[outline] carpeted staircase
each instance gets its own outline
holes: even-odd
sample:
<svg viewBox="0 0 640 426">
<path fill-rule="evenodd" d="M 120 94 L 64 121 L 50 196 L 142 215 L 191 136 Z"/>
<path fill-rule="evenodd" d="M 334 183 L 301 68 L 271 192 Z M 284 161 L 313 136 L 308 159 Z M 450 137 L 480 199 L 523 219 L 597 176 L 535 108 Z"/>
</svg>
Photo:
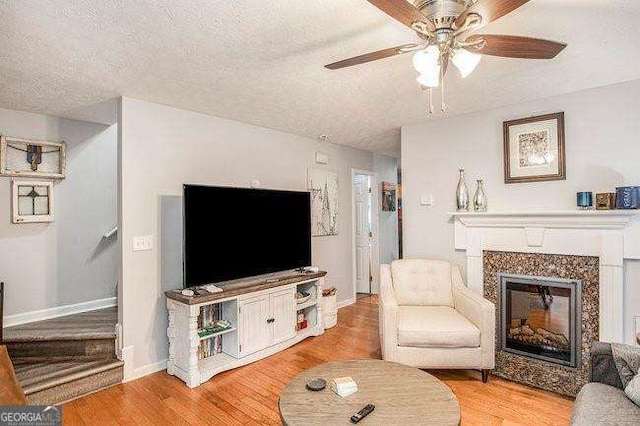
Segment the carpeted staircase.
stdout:
<svg viewBox="0 0 640 426">
<path fill-rule="evenodd" d="M 4 329 L 4 343 L 7 347 L 19 382 L 30 404 L 49 405 L 59 404 L 120 383 L 123 377 L 123 363 L 115 357 L 115 325 L 117 321 L 117 308 L 109 308 L 11 327 Z"/>
</svg>

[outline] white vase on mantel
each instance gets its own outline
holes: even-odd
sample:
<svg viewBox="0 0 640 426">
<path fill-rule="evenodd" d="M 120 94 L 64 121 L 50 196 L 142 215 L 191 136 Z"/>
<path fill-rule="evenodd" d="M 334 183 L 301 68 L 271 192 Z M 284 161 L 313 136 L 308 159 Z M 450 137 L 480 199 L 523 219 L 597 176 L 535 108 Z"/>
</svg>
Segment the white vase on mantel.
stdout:
<svg viewBox="0 0 640 426">
<path fill-rule="evenodd" d="M 487 199 L 486 194 L 484 190 L 483 179 L 477 179 L 477 188 L 474 196 L 473 203 L 475 212 L 487 212 Z"/>
</svg>

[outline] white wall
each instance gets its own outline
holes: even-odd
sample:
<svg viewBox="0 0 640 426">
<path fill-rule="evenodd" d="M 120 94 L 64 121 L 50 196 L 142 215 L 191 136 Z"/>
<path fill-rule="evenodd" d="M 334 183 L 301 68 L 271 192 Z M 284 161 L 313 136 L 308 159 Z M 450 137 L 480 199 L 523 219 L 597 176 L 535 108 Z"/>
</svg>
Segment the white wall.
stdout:
<svg viewBox="0 0 640 426">
<path fill-rule="evenodd" d="M 10 316 L 115 296 L 117 269 L 117 253 L 115 241 L 106 242 L 101 239 L 102 235 L 116 224 L 116 158 L 117 136 L 116 127 L 76 121 L 0 108 L 0 133 L 10 136 L 67 142 L 67 178 L 54 184 L 55 222 L 48 224 L 11 224 L 10 193 L 10 178 L 0 178 L 0 281 L 6 282 L 5 315 Z"/>
<path fill-rule="evenodd" d="M 124 328 L 124 354 L 128 378 L 149 372 L 156 366 L 160 369 L 168 354 L 166 331 L 167 315 L 164 291 L 175 284 L 163 282 L 161 259 L 162 251 L 160 229 L 165 227 L 160 213 L 171 207 L 163 207 L 163 201 L 181 195 L 183 183 L 195 183 L 247 187 L 252 179 L 260 180 L 263 188 L 306 190 L 306 169 L 314 164 L 314 157 L 318 144 L 316 140 L 206 115 L 123 97 L 120 110 L 121 198 L 120 222 L 122 241 L 121 320 Z M 331 155 L 331 164 L 323 167 L 339 172 L 339 236 L 313 237 L 313 264 L 328 271 L 327 285 L 337 285 L 339 301 L 352 298 L 351 209 L 350 178 L 351 168 L 373 170 L 372 153 L 325 143 L 321 149 Z M 132 238 L 138 235 L 153 235 L 158 246 L 156 250 L 132 252 Z"/>
<path fill-rule="evenodd" d="M 402 128 L 402 155 L 404 214 L 404 245 L 406 257 L 432 257 L 448 259 L 465 268 L 464 254 L 453 249 L 453 224 L 447 213 L 455 209 L 455 192 L 459 166 L 467 170 L 467 182 L 472 196 L 475 189 L 475 178 L 484 178 L 490 211 L 575 209 L 576 191 L 609 192 L 624 184 L 640 184 L 640 81 L 629 82 L 487 111 L 435 120 Z M 565 111 L 567 180 L 562 181 L 504 185 L 502 123 L 507 120 L 560 111 Z M 631 327 L 630 319 L 633 311 L 640 311 L 630 303 L 640 300 L 640 268 L 632 264 L 626 266 L 627 328 Z M 435 204 L 431 207 L 421 207 L 418 202 L 420 194 L 433 193 Z"/>
<path fill-rule="evenodd" d="M 379 196 L 380 204 L 378 207 L 379 221 L 379 241 L 380 253 L 379 258 L 381 264 L 387 264 L 398 258 L 398 216 L 397 211 L 390 212 L 381 210 L 381 195 Z M 380 154 L 374 154 L 373 160 L 374 164 L 374 169 L 377 173 L 378 181 L 378 194 L 381 194 L 382 188 L 381 183 L 384 182 L 392 183 L 397 185 L 398 158 Z"/>
</svg>

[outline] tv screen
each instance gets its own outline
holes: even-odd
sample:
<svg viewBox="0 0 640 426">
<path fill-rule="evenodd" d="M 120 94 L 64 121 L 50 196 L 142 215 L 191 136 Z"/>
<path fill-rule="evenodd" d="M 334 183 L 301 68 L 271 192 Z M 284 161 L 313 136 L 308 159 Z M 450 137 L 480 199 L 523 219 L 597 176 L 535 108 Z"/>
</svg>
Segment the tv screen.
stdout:
<svg viewBox="0 0 640 426">
<path fill-rule="evenodd" d="M 184 286 L 189 287 L 299 268 L 311 265 L 310 193 L 305 192 L 284 191 L 190 185 L 184 185 Z"/>
</svg>

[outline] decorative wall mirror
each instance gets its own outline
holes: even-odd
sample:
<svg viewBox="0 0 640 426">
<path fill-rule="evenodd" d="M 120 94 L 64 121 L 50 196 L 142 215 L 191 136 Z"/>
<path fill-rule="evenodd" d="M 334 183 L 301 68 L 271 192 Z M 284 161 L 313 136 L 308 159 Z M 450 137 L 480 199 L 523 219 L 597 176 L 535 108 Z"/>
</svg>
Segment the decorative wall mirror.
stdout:
<svg viewBox="0 0 640 426">
<path fill-rule="evenodd" d="M 26 223 L 53 222 L 54 218 L 53 189 L 53 182 L 49 181 L 12 181 L 12 222 L 15 224 Z"/>
<path fill-rule="evenodd" d="M 65 178 L 66 144 L 63 142 L 58 142 L 23 139 L 5 136 L 0 136 L 0 175 L 9 176 L 61 179 Z"/>
</svg>

